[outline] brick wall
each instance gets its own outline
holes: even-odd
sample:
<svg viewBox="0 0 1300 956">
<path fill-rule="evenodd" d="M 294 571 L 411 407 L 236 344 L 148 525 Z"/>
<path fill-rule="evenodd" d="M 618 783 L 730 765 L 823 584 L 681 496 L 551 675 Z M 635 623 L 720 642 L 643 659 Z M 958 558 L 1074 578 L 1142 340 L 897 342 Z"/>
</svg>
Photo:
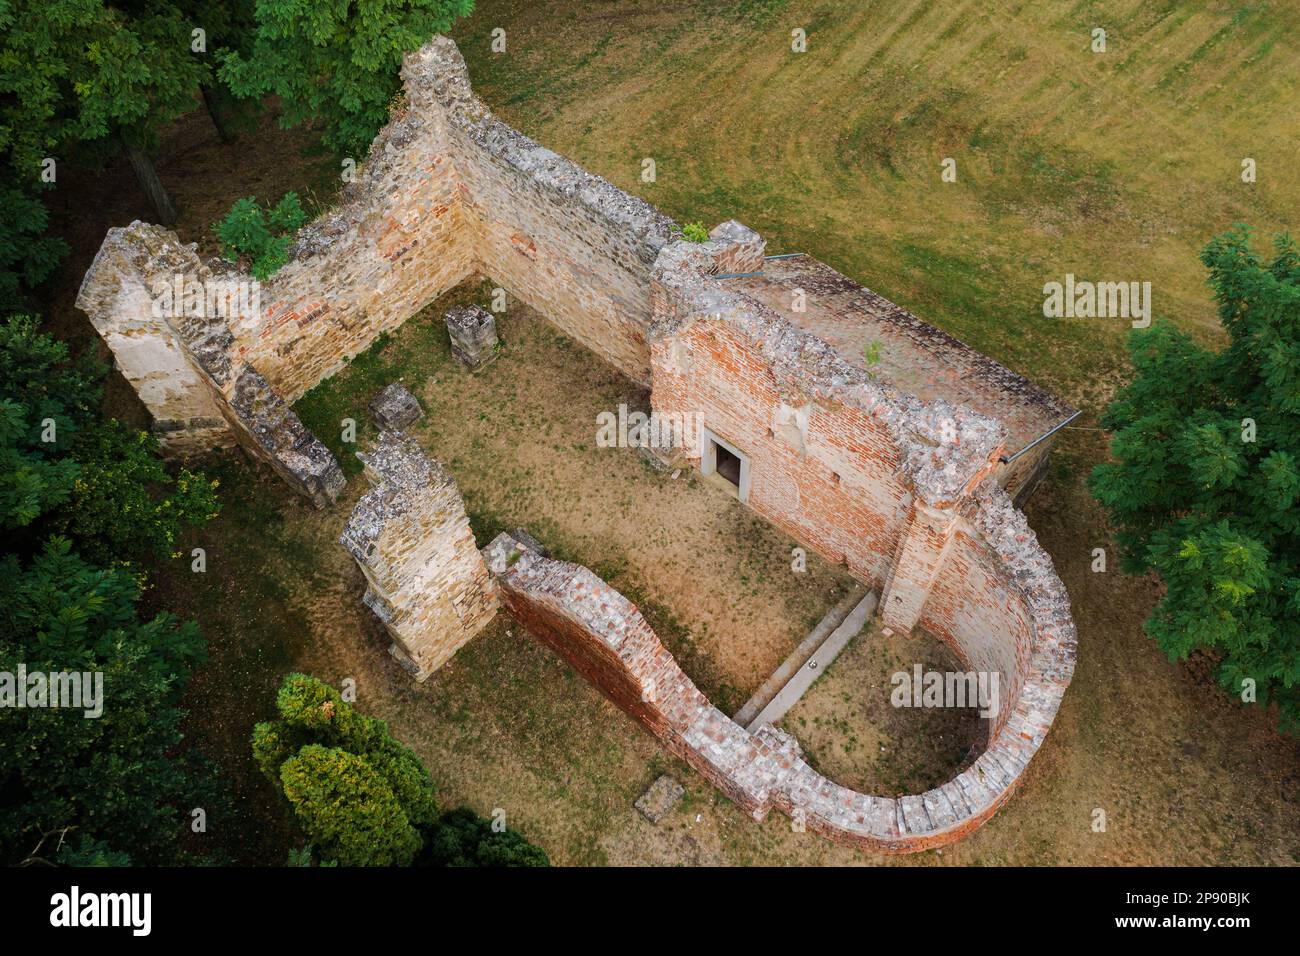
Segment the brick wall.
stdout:
<svg viewBox="0 0 1300 956">
<path fill-rule="evenodd" d="M 928 515 L 928 523 L 950 526 L 954 512 L 986 478 L 996 473 L 1007 435 L 1002 424 L 963 407 L 921 401 L 878 382 L 869 372 L 847 364 L 833 349 L 761 304 L 710 277 L 727 251 L 724 238 L 699 248 L 679 241 L 663 249 L 655 268 L 651 342 L 653 411 L 666 418 L 700 423 L 698 429 L 686 431 L 686 456 L 698 464 L 703 459 L 706 428 L 750 458 L 747 505 L 827 559 L 844 564 L 859 580 L 881 589 L 896 578 L 901 586 L 882 603 L 886 621 L 907 630 L 917 622 L 929 585 L 943 562 L 948 535 L 923 532 L 915 516 Z"/>
<path fill-rule="evenodd" d="M 985 601 L 979 623 L 990 630 L 970 629 L 973 619 L 957 620 L 948 631 L 958 654 L 970 653 L 969 666 L 1011 666 L 1019 676 L 991 733 L 989 749 L 953 779 L 925 793 L 895 797 L 856 793 L 825 778 L 804 762 L 796 739 L 768 725 L 751 734 L 712 705 L 678 666 L 633 604 L 584 567 L 544 557 L 505 533 L 484 550 L 484 557 L 499 585 L 502 603 L 528 630 L 548 644 L 622 709 L 757 821 L 777 807 L 801 827 L 847 845 L 881 852 L 913 852 L 949 844 L 985 822 L 1010 796 L 1049 728 L 1074 666 L 1074 634 L 1059 581 L 1002 490 L 990 481 L 975 500 L 970 527 L 972 555 L 994 554 L 982 568 L 990 577 L 980 583 L 1004 594 L 1007 602 Z"/>
<path fill-rule="evenodd" d="M 819 402 L 780 380 L 742 331 L 712 321 L 695 324 L 680 335 L 654 342 L 653 410 L 659 414 L 697 415 L 703 425 L 747 454 L 752 459 L 748 506 L 830 561 L 845 564 L 855 577 L 880 588 L 912 499 L 912 490 L 899 472 L 898 451 L 883 425 L 861 410 L 832 402 Z M 698 462 L 702 454 L 697 435 L 690 435 L 689 457 Z"/>
</svg>

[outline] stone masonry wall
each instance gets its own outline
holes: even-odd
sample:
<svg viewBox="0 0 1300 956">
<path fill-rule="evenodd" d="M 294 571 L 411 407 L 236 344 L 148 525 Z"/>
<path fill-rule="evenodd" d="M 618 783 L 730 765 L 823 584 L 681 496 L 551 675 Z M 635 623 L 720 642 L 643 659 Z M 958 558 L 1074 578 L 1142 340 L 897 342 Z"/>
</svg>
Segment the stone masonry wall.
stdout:
<svg viewBox="0 0 1300 956">
<path fill-rule="evenodd" d="M 1064 589 L 1004 493 L 991 480 L 976 505 L 971 527 L 1001 559 L 998 586 L 1017 595 L 1013 618 L 1002 622 L 987 618 L 993 629 L 981 637 L 985 645 L 965 645 L 980 660 L 1015 661 L 1022 642 L 1027 650 L 1014 695 L 1007 695 L 987 751 L 951 781 L 922 794 L 886 797 L 856 793 L 821 776 L 803 760 L 797 740 L 767 724 L 752 734 L 714 707 L 684 674 L 633 604 L 584 567 L 546 558 L 503 533 L 483 553 L 500 586 L 502 602 L 513 615 L 689 765 L 712 782 L 751 817 L 762 821 L 774 805 L 807 829 L 848 845 L 881 852 L 911 852 L 947 845 L 985 822 L 1013 792 L 1051 723 L 1072 673 L 1075 648 L 1073 627 L 1063 606 Z"/>
<path fill-rule="evenodd" d="M 659 251 L 668 241 L 675 223 L 651 206 L 529 139 L 494 116 L 473 93 L 463 59 L 452 40 L 437 38 L 409 58 L 404 71 L 409 90 L 430 85 L 445 117 L 446 144 L 459 178 L 464 220 L 471 233 L 479 270 L 541 313 L 556 326 L 640 384 L 649 384 L 649 353 L 644 337 L 650 321 L 650 272 Z"/>
<path fill-rule="evenodd" d="M 261 315 L 231 323 L 241 358 L 258 368 L 290 403 L 339 369 L 383 332 L 399 326 L 435 298 L 473 275 L 479 268 L 471 232 L 464 217 L 462 195 L 446 137 L 447 129 L 434 84 L 413 82 L 407 74 L 407 98 L 376 139 L 356 181 L 345 189 L 343 206 L 301 229 L 291 249 L 289 262 L 263 284 Z"/>
<path fill-rule="evenodd" d="M 173 312 L 156 309 L 160 287 L 228 281 L 238 276 L 218 262 L 201 264 L 193 245 L 182 245 L 172 231 L 139 222 L 110 231 L 83 283 L 76 301 L 108 343 L 122 374 L 133 384 L 152 416 L 161 447 L 169 454 L 190 455 L 212 448 L 238 444 L 255 459 L 268 463 L 291 487 L 322 508 L 335 500 L 345 485 L 344 475 L 330 451 L 304 426 L 285 400 L 257 370 L 241 359 L 227 320 L 218 314 L 188 314 L 179 295 Z"/>
<path fill-rule="evenodd" d="M 747 505 L 803 543 L 882 591 L 882 617 L 893 627 L 928 626 L 974 667 L 1003 673 L 1009 701 L 986 755 L 941 789 L 896 800 L 855 794 L 822 779 L 800 759 L 796 742 L 769 728 L 751 736 L 702 698 L 628 602 L 586 571 L 522 551 L 492 559 L 506 605 L 630 712 L 756 817 L 775 805 L 840 840 L 879 849 L 905 850 L 947 843 L 988 817 L 1009 794 L 1046 733 L 1073 668 L 1073 632 L 1065 592 L 1025 522 L 995 482 L 1008 437 L 1004 424 L 961 405 L 918 399 L 845 362 L 833 347 L 715 276 L 763 269 L 763 238 L 733 220 L 716 227 L 705 244 L 684 242 L 667 216 L 500 123 L 472 93 L 464 63 L 453 42 L 439 36 L 404 60 L 405 95 L 338 208 L 299 231 L 286 266 L 261 287 L 261 307 L 248 314 L 162 318 L 152 311 L 155 286 L 178 272 L 199 279 L 250 280 L 227 263 L 205 262 L 167 230 L 139 223 L 109 232 L 77 298 L 151 412 L 165 448 L 183 454 L 238 442 L 321 507 L 336 498 L 344 482 L 336 461 L 294 415 L 289 404 L 447 289 L 477 274 L 495 280 L 633 380 L 651 386 L 654 412 L 701 423 L 750 458 Z M 489 621 L 498 601 L 451 478 L 400 435 L 386 433 L 364 460 L 373 486 L 356 507 L 342 540 L 369 580 L 366 601 L 394 636 L 396 657 L 423 679 Z M 698 464 L 704 450 L 700 433 L 687 429 L 685 455 Z M 1013 466 L 1032 470 L 1046 453 L 1046 444 Z"/>
<path fill-rule="evenodd" d="M 495 590 L 473 538 L 462 499 L 453 479 L 438 463 L 426 457 L 417 444 L 399 432 L 383 431 L 374 449 L 359 453 L 372 487 L 357 503 L 340 541 L 365 573 L 368 587 L 363 600 L 381 620 L 394 640 L 392 654 L 419 680 L 424 680 L 491 621 L 498 607 Z"/>
<path fill-rule="evenodd" d="M 844 564 L 858 579 L 883 590 L 882 613 L 889 625 L 909 629 L 916 623 L 947 546 L 947 535 L 918 534 L 917 515 L 929 515 L 944 525 L 981 482 L 996 473 L 1007 435 L 1002 424 L 965 408 L 938 401 L 926 403 L 877 382 L 868 372 L 846 364 L 830 347 L 747 296 L 730 290 L 711 277 L 726 252 L 726 235 L 702 248 L 679 241 L 664 249 L 655 267 L 652 334 L 653 411 L 670 420 L 699 422 L 702 428 L 686 430 L 686 456 L 698 463 L 703 453 L 703 427 L 735 446 L 751 460 L 747 505 L 829 560 Z"/>
<path fill-rule="evenodd" d="M 211 383 L 201 374 L 164 315 L 156 314 L 154 289 L 161 283 L 173 283 L 175 275 L 197 276 L 201 266 L 191 247 L 182 246 L 174 233 L 137 222 L 125 228 L 110 231 L 82 282 L 76 305 L 85 312 L 113 355 L 115 365 L 134 389 L 154 420 L 154 428 L 165 451 L 185 456 L 236 444 Z"/>
</svg>

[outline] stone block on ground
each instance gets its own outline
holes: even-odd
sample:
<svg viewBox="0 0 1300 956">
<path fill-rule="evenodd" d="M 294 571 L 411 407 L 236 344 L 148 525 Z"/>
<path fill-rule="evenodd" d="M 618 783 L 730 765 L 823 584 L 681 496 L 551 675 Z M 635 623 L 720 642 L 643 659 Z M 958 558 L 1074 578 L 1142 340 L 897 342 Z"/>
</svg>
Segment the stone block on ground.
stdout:
<svg viewBox="0 0 1300 956">
<path fill-rule="evenodd" d="M 461 306 L 448 310 L 444 317 L 448 329 L 453 355 L 468 368 L 476 369 L 490 362 L 497 354 L 498 339 L 495 326 L 495 318 L 490 312 L 478 306 Z"/>
<path fill-rule="evenodd" d="M 379 392 L 369 404 L 369 410 L 372 418 L 382 430 L 402 430 L 422 417 L 423 411 L 418 401 L 413 394 L 400 383 L 392 383 Z"/>
<path fill-rule="evenodd" d="M 641 797 L 636 800 L 634 806 L 652 823 L 657 823 L 679 803 L 684 793 L 684 788 L 672 777 L 666 774 L 658 777 Z"/>
</svg>

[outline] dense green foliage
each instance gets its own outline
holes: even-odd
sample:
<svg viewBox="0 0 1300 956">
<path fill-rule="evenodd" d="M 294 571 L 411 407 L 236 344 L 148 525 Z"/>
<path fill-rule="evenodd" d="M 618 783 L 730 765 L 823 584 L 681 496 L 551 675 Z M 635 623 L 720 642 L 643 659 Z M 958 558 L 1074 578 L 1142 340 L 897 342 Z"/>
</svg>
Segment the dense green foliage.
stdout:
<svg viewBox="0 0 1300 956">
<path fill-rule="evenodd" d="M 204 643 L 194 623 L 180 624 L 164 613 L 144 622 L 135 613 L 144 583 L 138 562 L 151 556 L 167 556 L 183 528 L 204 523 L 216 510 L 213 482 L 184 470 L 174 479 L 156 456 L 152 438 L 98 418 L 101 366 L 69 361 L 66 346 L 41 333 L 32 317 L 14 316 L 0 323 L 0 529 L 5 532 L 6 554 L 0 558 L 0 673 L 102 673 L 102 714 L 87 718 L 83 709 L 0 707 L 0 861 L 11 863 L 33 858 L 72 865 L 181 862 L 180 837 L 194 807 L 218 814 L 225 799 L 210 768 L 183 746 L 179 702 L 193 665 L 203 657 Z"/>
<path fill-rule="evenodd" d="M 237 200 L 224 218 L 213 227 L 219 239 L 223 254 L 233 263 L 245 258 L 249 261 L 253 275 L 259 280 L 265 280 L 287 262 L 289 245 L 293 236 L 307 219 L 295 192 L 287 192 L 274 207 L 264 210 L 253 196 Z"/>
<path fill-rule="evenodd" d="M 251 97 L 278 95 L 282 108 L 281 122 L 287 127 L 318 121 L 323 123 L 323 142 L 341 156 L 363 158 L 377 132 L 387 120 L 389 106 L 400 93 L 399 71 L 404 53 L 418 48 L 473 9 L 472 0 L 347 0 L 326 4 L 307 4 L 291 0 L 258 0 L 256 32 L 249 52 L 224 52 L 220 75 L 239 96 Z"/>
<path fill-rule="evenodd" d="M 214 83 L 211 61 L 193 51 L 192 31 L 206 20 L 220 22 L 215 12 L 241 5 L 237 1 L 178 4 L 143 2 L 106 3 L 101 0 L 8 0 L 0 3 L 0 165 L 6 185 L 0 193 L 0 292 L 6 300 L 48 278 L 66 248 L 60 241 L 42 237 L 46 219 L 39 195 L 57 184 L 58 168 L 75 147 L 77 161 L 97 163 L 127 147 L 148 151 L 156 147 L 159 127 L 195 107 L 200 86 Z"/>
<path fill-rule="evenodd" d="M 0 707 L 0 858 L 9 864 L 26 858 L 49 833 L 94 837 L 138 863 L 179 863 L 178 839 L 193 807 L 213 810 L 220 798 L 212 777 L 190 751 L 177 751 L 182 741 L 178 703 L 191 667 L 202 657 L 204 644 L 194 623 L 179 624 L 164 613 L 144 623 L 135 616 L 141 585 L 129 572 L 97 568 L 74 554 L 67 540 L 54 539 L 42 554 L 25 564 L 12 554 L 0 561 L 0 671 L 17 674 L 22 663 L 28 672 L 103 672 L 103 714 L 87 719 L 82 709 Z M 59 841 L 47 839 L 45 849 L 53 855 Z"/>
<path fill-rule="evenodd" d="M 437 826 L 428 832 L 424 848 L 417 862 L 420 866 L 493 867 L 526 867 L 549 866 L 549 859 L 542 849 L 529 843 L 516 831 L 507 829 L 494 832 L 491 821 L 479 816 L 467 808 L 462 807 L 447 812 L 440 817 Z"/>
<path fill-rule="evenodd" d="M 53 533 L 70 538 L 85 557 L 103 564 L 169 556 L 184 528 L 204 525 L 217 511 L 215 482 L 182 468 L 174 478 L 157 456 L 157 443 L 153 436 L 100 420 L 97 413 L 101 380 L 107 369 L 91 361 L 69 362 L 66 345 L 40 332 L 33 316 L 12 316 L 0 323 L 0 526 L 11 534 L 11 547 L 32 552 Z"/>
<path fill-rule="evenodd" d="M 1300 730 L 1300 475 L 1300 255 L 1290 237 L 1278 237 L 1274 255 L 1265 263 L 1252 251 L 1249 230 L 1239 226 L 1211 241 L 1202 254 L 1230 343 L 1221 352 L 1208 351 L 1171 326 L 1161 324 L 1133 336 L 1130 347 L 1136 375 L 1108 409 L 1102 424 L 1114 431 L 1113 462 L 1096 467 L 1090 484 L 1115 525 L 1126 571 L 1157 571 L 1167 588 L 1145 628 L 1173 660 L 1205 647 L 1221 657 L 1219 676 L 1223 686 L 1239 696 L 1255 681 L 1259 701 L 1276 703 L 1283 727 Z"/>
<path fill-rule="evenodd" d="M 437 818 L 433 783 L 414 754 L 390 736 L 384 722 L 359 714 L 332 688 L 306 675 L 290 674 L 277 694 L 278 721 L 258 723 L 253 734 L 253 754 L 261 770 L 288 800 L 305 834 L 324 856 L 343 865 L 402 865 L 410 863 L 422 844 L 418 829 Z"/>
<path fill-rule="evenodd" d="M 220 131 L 237 118 L 247 124 L 250 109 L 238 101 L 216 74 L 217 54 L 246 50 L 253 34 L 254 0 L 177 0 L 161 4 L 147 0 L 0 0 L 0 166 L 5 184 L 0 190 L 0 302 L 13 303 L 51 276 L 68 247 L 61 240 L 44 236 L 48 218 L 41 196 L 57 185 L 61 164 L 74 156 L 78 162 L 97 165 L 126 148 L 138 150 L 141 160 L 156 148 L 162 126 L 198 106 L 200 91 Z"/>
<path fill-rule="evenodd" d="M 512 830 L 493 831 L 490 823 L 463 809 L 438 817 L 433 782 L 413 752 L 392 737 L 383 721 L 359 714 L 336 690 L 307 675 L 289 674 L 277 695 L 278 720 L 256 724 L 253 735 L 253 755 L 263 773 L 288 801 L 303 832 L 325 862 L 351 866 L 410 865 L 526 866 L 547 865 L 546 855 Z M 290 856 L 290 865 L 310 865 L 310 851 Z"/>
</svg>

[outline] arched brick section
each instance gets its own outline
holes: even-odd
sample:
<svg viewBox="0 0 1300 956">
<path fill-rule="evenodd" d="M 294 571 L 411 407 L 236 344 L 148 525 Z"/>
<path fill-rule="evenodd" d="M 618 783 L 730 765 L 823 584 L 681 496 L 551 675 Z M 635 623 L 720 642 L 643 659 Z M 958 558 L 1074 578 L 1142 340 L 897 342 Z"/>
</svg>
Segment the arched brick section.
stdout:
<svg viewBox="0 0 1300 956">
<path fill-rule="evenodd" d="M 925 793 L 894 798 L 859 793 L 829 781 L 806 764 L 795 739 L 767 724 L 752 734 L 714 707 L 678 666 L 633 604 L 585 567 L 545 557 L 503 533 L 483 553 L 499 585 L 501 602 L 530 632 L 542 639 L 685 762 L 712 782 L 749 815 L 762 821 L 774 806 L 808 829 L 841 843 L 879 852 L 912 852 L 950 844 L 986 821 L 1011 795 L 1049 728 L 1074 668 L 1075 637 L 1063 586 L 1021 516 L 1001 489 L 991 481 L 979 490 L 970 520 L 972 554 L 983 548 L 981 567 L 1021 603 L 1009 606 L 1004 628 L 979 638 L 961 622 L 945 634 L 959 652 L 1014 668 L 1015 694 L 1007 700 L 985 753 L 952 780 Z M 990 604 L 982 623 L 997 623 L 996 605 Z M 950 583 L 945 580 L 935 608 L 942 611 Z"/>
</svg>

